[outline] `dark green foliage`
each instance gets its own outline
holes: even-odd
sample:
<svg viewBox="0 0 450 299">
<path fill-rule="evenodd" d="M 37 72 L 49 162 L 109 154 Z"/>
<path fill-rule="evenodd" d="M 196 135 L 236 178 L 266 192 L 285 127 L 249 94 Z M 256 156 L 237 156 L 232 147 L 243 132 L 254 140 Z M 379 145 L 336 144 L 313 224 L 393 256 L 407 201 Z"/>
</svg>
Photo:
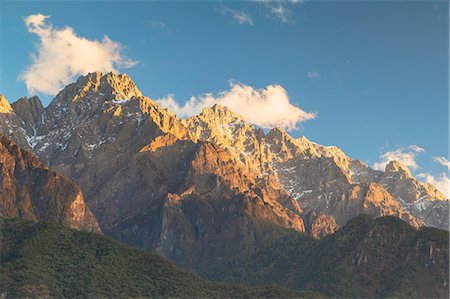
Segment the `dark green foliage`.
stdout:
<svg viewBox="0 0 450 299">
<path fill-rule="evenodd" d="M 367 216 L 361 216 L 354 219 L 336 233 L 319 241 L 294 231 L 273 228 L 261 223 L 255 232 L 258 247 L 244 249 L 241 255 L 226 261 L 209 261 L 220 267 L 220 276 L 210 277 L 219 280 L 244 283 L 255 286 L 272 285 L 268 287 L 252 289 L 237 285 L 208 282 L 191 273 L 179 269 L 157 255 L 140 251 L 120 244 L 106 237 L 95 234 L 76 231 L 51 224 L 2 219 L 1 256 L 1 292 L 11 297 L 45 296 L 58 297 L 113 297 L 118 298 L 131 297 L 314 297 L 321 293 L 331 297 L 448 298 L 449 263 L 448 246 L 449 235 L 448 231 L 425 227 L 417 230 L 398 218 L 388 217 L 373 219 Z M 296 293 L 278 285 L 293 289 L 309 290 L 313 293 L 302 292 Z"/>
<path fill-rule="evenodd" d="M 12 298 L 36 297 L 79 298 L 100 298 L 104 297 L 117 298 L 140 297 L 219 297 L 223 298 L 262 297 L 321 297 L 317 294 L 310 292 L 302 293 L 288 290 L 277 285 L 256 289 L 250 289 L 243 286 L 208 282 L 191 273 L 181 270 L 157 255 L 141 251 L 118 243 L 101 235 L 73 230 L 49 223 L 36 223 L 20 220 L 2 218 L 1 225 L 1 293 Z"/>
<path fill-rule="evenodd" d="M 352 220 L 337 232 L 319 241 L 305 235 L 290 231 L 279 232 L 278 238 L 268 239 L 255 249 L 253 253 L 241 256 L 227 267 L 222 268 L 222 280 L 243 282 L 253 286 L 275 282 L 288 288 L 317 291 L 331 297 L 355 297 L 448 298 L 449 264 L 448 246 L 449 236 L 448 231 L 432 228 L 422 228 L 417 230 L 398 218 L 389 216 L 376 219 L 363 215 Z M 239 273 L 239 277 L 234 276 Z"/>
</svg>

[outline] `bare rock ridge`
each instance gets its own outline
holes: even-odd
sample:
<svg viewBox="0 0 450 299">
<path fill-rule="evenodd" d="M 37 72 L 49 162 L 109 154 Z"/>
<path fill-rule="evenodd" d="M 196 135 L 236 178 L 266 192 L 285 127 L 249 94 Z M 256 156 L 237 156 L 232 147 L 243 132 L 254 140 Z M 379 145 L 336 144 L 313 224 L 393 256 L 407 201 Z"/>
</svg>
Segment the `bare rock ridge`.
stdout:
<svg viewBox="0 0 450 299">
<path fill-rule="evenodd" d="M 76 184 L 66 177 L 56 172 L 51 170 L 32 154 L 22 149 L 7 137 L 0 133 L 0 164 L 1 168 L 0 195 L 1 199 L 0 204 L 0 216 L 5 217 L 16 217 L 28 220 L 37 221 L 46 221 L 58 223 L 70 227 L 84 230 L 100 232 L 99 226 L 93 214 L 86 205 L 81 191 Z"/>
<path fill-rule="evenodd" d="M 447 229 L 449 201 L 431 185 L 418 182 L 405 167 L 396 162 L 390 163 L 384 172 L 373 170 L 361 161 L 351 159 L 338 148 L 319 145 L 304 137 L 294 138 L 281 129 L 275 128 L 266 133 L 227 108 L 216 105 L 205 109 L 198 115 L 182 120 L 141 93 L 129 76 L 95 72 L 82 77 L 62 90 L 45 109 L 41 109 L 40 101 L 35 98 L 13 104 L 8 113 L 0 113 L 0 130 L 25 148 L 30 149 L 47 164 L 74 180 L 82 189 L 87 204 L 95 215 L 103 231 L 116 239 L 147 249 L 156 250 L 178 263 L 201 273 L 212 273 L 212 261 L 228 262 L 241 251 L 257 246 L 278 229 L 292 229 L 319 238 L 331 233 L 359 214 L 368 214 L 374 217 L 386 215 L 396 216 L 417 227 L 423 224 Z"/>
</svg>

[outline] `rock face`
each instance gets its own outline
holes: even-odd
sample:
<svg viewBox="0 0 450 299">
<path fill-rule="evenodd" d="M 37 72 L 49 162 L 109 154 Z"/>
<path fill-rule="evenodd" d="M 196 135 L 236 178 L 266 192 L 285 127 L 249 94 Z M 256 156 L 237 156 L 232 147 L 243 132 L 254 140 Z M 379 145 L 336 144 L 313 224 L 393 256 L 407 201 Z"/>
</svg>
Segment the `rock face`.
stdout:
<svg viewBox="0 0 450 299">
<path fill-rule="evenodd" d="M 352 160 L 338 148 L 319 145 L 303 137 L 296 139 L 277 127 L 266 133 L 227 108 L 217 105 L 205 109 L 198 115 L 182 120 L 143 95 L 128 76 L 113 73 L 103 74 L 96 72 L 80 77 L 76 82 L 65 87 L 43 111 L 38 99 L 22 99 L 11 106 L 2 100 L 4 113 L 0 113 L 0 129 L 26 148 L 32 149 L 44 162 L 73 179 L 82 189 L 87 204 L 95 214 L 103 231 L 116 239 L 147 249 L 156 250 L 180 264 L 205 274 L 220 278 L 219 267 L 230 262 L 240 253 L 266 242 L 275 235 L 279 229 L 289 229 L 310 234 L 317 238 L 330 234 L 356 216 L 364 213 L 374 217 L 392 215 L 402 219 L 416 227 L 426 225 L 447 228 L 449 201 L 431 185 L 418 182 L 405 167 L 396 162 L 389 164 L 384 172 L 374 170 L 358 160 Z"/>
<path fill-rule="evenodd" d="M 16 217 L 28 220 L 37 221 L 46 221 L 58 223 L 70 227 L 84 230 L 100 232 L 98 224 L 93 214 L 87 207 L 84 201 L 82 193 L 76 184 L 66 177 L 56 172 L 51 170 L 30 153 L 22 149 L 4 135 L 0 133 L 0 164 L 1 168 L 0 177 L 0 216 L 5 217 Z"/>
</svg>

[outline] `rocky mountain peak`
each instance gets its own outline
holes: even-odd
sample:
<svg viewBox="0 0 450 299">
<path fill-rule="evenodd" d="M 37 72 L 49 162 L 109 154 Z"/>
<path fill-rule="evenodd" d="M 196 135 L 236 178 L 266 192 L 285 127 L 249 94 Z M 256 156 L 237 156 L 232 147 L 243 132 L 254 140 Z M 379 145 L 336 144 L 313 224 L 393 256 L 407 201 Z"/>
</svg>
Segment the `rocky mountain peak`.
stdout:
<svg viewBox="0 0 450 299">
<path fill-rule="evenodd" d="M 29 98 L 25 96 L 23 96 L 15 102 L 11 104 L 11 105 L 15 111 L 18 108 L 25 106 L 38 106 L 43 108 L 43 107 L 42 103 L 38 96 L 34 96 Z"/>
<path fill-rule="evenodd" d="M 402 176 L 400 177 L 408 178 L 412 178 L 412 175 L 410 171 L 407 167 L 396 160 L 392 161 L 390 161 L 386 166 L 385 170 L 386 174 L 396 174 Z"/>
<path fill-rule="evenodd" d="M 270 139 L 277 139 L 286 138 L 288 135 L 284 129 L 277 127 L 273 127 L 275 128 L 270 129 L 268 133 L 267 134 L 267 138 Z"/>
<path fill-rule="evenodd" d="M 211 123 L 222 125 L 227 125 L 232 123 L 241 122 L 245 122 L 242 116 L 234 112 L 226 106 L 221 106 L 220 104 L 216 104 L 211 107 L 207 107 L 202 110 L 202 112 L 197 116 L 202 119 L 206 122 Z"/>
<path fill-rule="evenodd" d="M 118 74 L 111 72 L 102 76 L 100 80 L 100 85 L 106 84 L 111 91 L 112 94 L 115 95 L 116 100 L 129 99 L 136 97 L 141 97 L 143 96 L 141 92 L 137 87 L 133 81 L 128 75 L 124 74 Z"/>
<path fill-rule="evenodd" d="M 89 91 L 93 91 L 107 96 L 113 96 L 115 100 L 126 100 L 130 99 L 134 97 L 142 97 L 142 94 L 133 81 L 128 75 L 124 74 L 116 74 L 115 72 L 111 72 L 104 74 L 100 72 L 93 72 L 95 73 L 90 73 L 86 76 L 82 76 L 77 80 L 76 84 L 80 92 L 78 96 L 82 96 Z"/>
<path fill-rule="evenodd" d="M 36 123 L 42 121 L 42 116 L 45 110 L 38 96 L 34 96 L 30 98 L 23 97 L 18 100 L 11 105 L 14 111 L 30 128 L 34 127 Z"/>
<path fill-rule="evenodd" d="M 142 97 L 143 95 L 129 76 L 125 74 L 117 74 L 113 72 L 103 74 L 97 71 L 84 76 L 80 76 L 75 83 L 70 84 L 60 91 L 51 105 L 61 106 L 62 103 L 64 106 L 71 105 L 69 106 L 79 105 L 79 101 L 84 108 L 86 101 L 90 104 L 100 104 L 105 101 L 110 101 L 123 102 L 135 97 Z"/>
<path fill-rule="evenodd" d="M 0 94 L 0 113 L 8 113 L 12 112 L 12 108 L 5 96 L 2 94 Z"/>
</svg>

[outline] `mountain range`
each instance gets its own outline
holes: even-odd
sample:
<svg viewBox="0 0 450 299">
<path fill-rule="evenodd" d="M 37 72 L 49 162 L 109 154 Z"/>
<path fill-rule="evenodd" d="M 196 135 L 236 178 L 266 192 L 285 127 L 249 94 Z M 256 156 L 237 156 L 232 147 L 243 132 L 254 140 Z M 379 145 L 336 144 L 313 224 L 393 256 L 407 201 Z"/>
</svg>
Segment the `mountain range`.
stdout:
<svg viewBox="0 0 450 299">
<path fill-rule="evenodd" d="M 276 282 L 291 288 L 316 290 L 331 296 L 382 296 L 404 294 L 413 279 L 404 284 L 400 274 L 413 267 L 415 273 L 424 273 L 420 262 L 406 263 L 414 257 L 414 261 L 433 259 L 423 254 L 433 242 L 422 226 L 448 229 L 449 200 L 431 184 L 419 182 L 405 166 L 392 160 L 383 171 L 374 170 L 361 161 L 352 159 L 337 147 L 316 144 L 305 137 L 294 138 L 278 127 L 265 132 L 229 109 L 218 105 L 206 108 L 198 115 L 182 119 L 142 94 L 128 75 L 94 72 L 80 78 L 60 91 L 46 109 L 37 97 L 22 98 L 12 104 L 0 95 L 0 131 L 8 137 L 2 136 L 2 216 L 54 222 L 80 229 L 102 232 L 116 240 L 146 250 L 157 252 L 180 266 L 193 271 L 208 279 L 241 282 L 256 285 L 273 282 L 276 277 L 282 279 Z M 359 281 L 352 294 L 319 283 L 319 278 L 309 281 L 307 277 L 291 278 L 296 270 L 293 265 L 313 269 L 307 260 L 290 255 L 298 250 L 316 248 L 323 256 L 302 255 L 318 262 L 321 258 L 335 265 L 332 257 L 326 258 L 328 248 L 341 248 L 337 256 L 344 255 L 338 272 L 329 273 L 326 280 L 339 286 L 338 276 L 353 277 L 355 272 L 345 270 L 366 261 L 368 257 L 353 247 L 343 232 L 362 213 L 372 217 L 393 216 L 410 224 L 392 220 L 395 232 L 379 232 L 378 228 L 391 229 L 366 218 L 351 235 L 356 243 L 390 242 L 402 236 L 403 247 L 393 244 L 381 250 L 402 252 L 392 260 L 401 268 L 382 268 L 400 279 L 397 285 L 386 289 L 386 281 L 373 277 L 381 274 L 378 269 L 366 268 L 370 280 Z M 441 254 L 448 254 L 441 242 L 449 233 L 438 232 Z M 376 246 L 360 245 L 372 257 L 377 255 Z M 431 284 L 438 289 L 448 289 L 440 280 Z M 308 270 L 308 278 L 323 275 L 324 270 L 314 273 Z M 442 270 L 445 263 L 439 258 L 438 270 L 431 277 Z M 341 288 L 350 282 L 342 277 Z M 278 264 L 267 263 L 277 256 Z M 284 264 L 286 273 L 278 275 Z M 364 290 L 363 283 L 374 284 Z M 260 273 L 252 278 L 250 273 Z"/>
</svg>

